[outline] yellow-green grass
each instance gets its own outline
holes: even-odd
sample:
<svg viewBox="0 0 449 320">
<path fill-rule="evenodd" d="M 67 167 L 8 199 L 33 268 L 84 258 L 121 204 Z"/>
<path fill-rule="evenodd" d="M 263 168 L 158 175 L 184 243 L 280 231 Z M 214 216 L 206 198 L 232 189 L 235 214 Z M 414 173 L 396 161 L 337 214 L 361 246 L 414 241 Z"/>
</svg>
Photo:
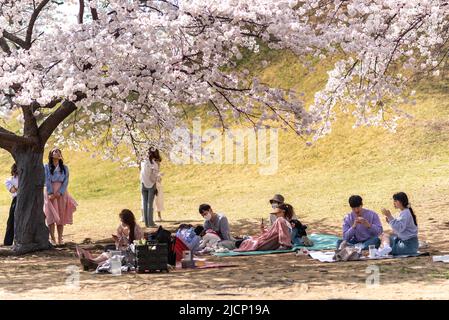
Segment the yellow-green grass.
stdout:
<svg viewBox="0 0 449 320">
<path fill-rule="evenodd" d="M 401 121 L 396 133 L 390 133 L 380 128 L 352 128 L 353 120 L 351 116 L 340 114 L 331 134 L 310 147 L 291 132 L 279 132 L 279 169 L 276 175 L 264 176 L 259 174 L 259 165 L 173 165 L 165 156 L 162 165 L 166 209 L 162 217 L 173 222 L 199 222 L 198 205 L 204 202 L 210 203 L 216 211 L 225 212 L 233 224 L 242 219 L 259 219 L 269 214 L 268 199 L 275 193 L 282 193 L 295 208 L 301 220 L 314 222 L 310 227 L 312 231 L 320 231 L 323 225 L 339 225 L 342 217 L 348 210 L 347 199 L 352 194 L 359 194 L 364 198 L 366 207 L 378 210 L 383 206 L 392 207 L 391 197 L 394 192 L 402 190 L 409 194 L 419 218 L 437 215 L 449 218 L 449 119 L 449 95 L 445 81 L 420 87 L 416 99 L 416 105 L 403 106 L 415 118 Z M 89 154 L 64 150 L 64 155 L 71 172 L 70 191 L 79 203 L 75 218 L 75 224 L 67 228 L 67 239 L 79 241 L 86 237 L 98 239 L 110 235 L 117 223 L 117 215 L 121 208 L 128 208 L 140 214 L 139 172 L 137 168 L 121 168 L 119 164 L 90 158 Z M 291 87 L 306 93 L 308 99 L 322 84 L 325 79 L 322 65 L 317 66 L 316 74 L 305 76 L 305 70 L 292 55 L 288 54 L 271 54 L 272 66 L 258 72 L 266 82 L 286 88 Z M 9 196 L 4 188 L 0 188 L 0 237 L 3 237 L 9 203 Z M 6 178 L 12 160 L 3 150 L 0 154 L 0 178 Z M 247 63 L 254 69 L 259 58 Z"/>
</svg>

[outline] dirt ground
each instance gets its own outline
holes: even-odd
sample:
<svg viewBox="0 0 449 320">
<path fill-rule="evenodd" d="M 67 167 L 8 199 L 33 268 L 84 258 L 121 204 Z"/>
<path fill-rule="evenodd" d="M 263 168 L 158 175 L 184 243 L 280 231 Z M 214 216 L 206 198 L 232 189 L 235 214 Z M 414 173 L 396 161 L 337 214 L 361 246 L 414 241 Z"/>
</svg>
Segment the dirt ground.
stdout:
<svg viewBox="0 0 449 320">
<path fill-rule="evenodd" d="M 246 257 L 208 258 L 208 260 L 222 263 L 237 264 L 239 267 L 200 270 L 186 269 L 168 273 L 138 274 L 128 274 L 117 277 L 106 274 L 97 274 L 82 271 L 75 254 L 73 244 L 68 244 L 64 247 L 21 257 L 9 256 L 0 257 L 0 299 L 176 299 L 329 299 L 449 299 L 449 264 L 432 262 L 432 256 L 374 261 L 335 263 L 320 263 L 308 257 L 297 257 L 293 253 Z M 429 218 L 420 224 L 421 239 L 426 241 L 431 247 L 426 250 L 433 255 L 449 253 L 447 244 L 449 223 L 443 223 Z M 338 229 L 337 225 L 325 225 L 322 220 L 309 223 L 319 228 L 313 232 L 329 233 Z M 252 224 L 248 221 L 240 221 L 231 227 L 239 234 L 247 234 Z M 369 282 L 378 273 L 379 285 Z M 167 227 L 174 227 L 177 222 L 162 224 Z M 84 247 L 99 247 L 99 241 Z"/>
</svg>

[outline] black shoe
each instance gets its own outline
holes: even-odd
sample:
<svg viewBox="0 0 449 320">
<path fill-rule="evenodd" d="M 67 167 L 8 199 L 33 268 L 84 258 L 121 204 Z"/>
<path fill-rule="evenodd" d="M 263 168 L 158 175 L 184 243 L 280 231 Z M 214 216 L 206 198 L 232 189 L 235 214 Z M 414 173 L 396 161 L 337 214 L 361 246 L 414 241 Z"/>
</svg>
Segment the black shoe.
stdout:
<svg viewBox="0 0 449 320">
<path fill-rule="evenodd" d="M 98 265 L 96 262 L 95 264 L 95 262 L 81 256 L 80 261 L 83 267 L 84 271 L 89 271 L 89 269 L 97 269 Z"/>
</svg>

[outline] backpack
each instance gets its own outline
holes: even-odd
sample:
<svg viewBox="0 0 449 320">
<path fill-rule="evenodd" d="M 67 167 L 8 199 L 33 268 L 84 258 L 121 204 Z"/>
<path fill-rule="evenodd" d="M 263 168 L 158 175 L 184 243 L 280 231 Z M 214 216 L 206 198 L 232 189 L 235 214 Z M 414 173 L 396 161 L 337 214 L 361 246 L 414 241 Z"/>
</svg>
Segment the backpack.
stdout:
<svg viewBox="0 0 449 320">
<path fill-rule="evenodd" d="M 161 226 L 159 226 L 158 230 L 155 232 L 150 234 L 148 238 L 149 241 L 155 241 L 158 243 L 166 243 L 168 248 L 168 263 L 171 265 L 175 266 L 176 264 L 175 243 L 176 239 L 172 235 L 170 231 L 166 230 Z"/>
<path fill-rule="evenodd" d="M 295 219 L 294 219 L 290 221 L 295 227 L 298 231 L 298 235 L 300 238 L 307 235 L 306 228 L 307 230 L 307 225 L 302 224 L 299 220 Z"/>
<path fill-rule="evenodd" d="M 199 242 L 200 244 L 201 237 L 195 233 L 195 228 L 193 227 L 189 227 L 191 228 L 180 228 L 176 233 L 176 237 L 182 241 L 192 252 L 195 252 L 199 250 Z"/>
</svg>

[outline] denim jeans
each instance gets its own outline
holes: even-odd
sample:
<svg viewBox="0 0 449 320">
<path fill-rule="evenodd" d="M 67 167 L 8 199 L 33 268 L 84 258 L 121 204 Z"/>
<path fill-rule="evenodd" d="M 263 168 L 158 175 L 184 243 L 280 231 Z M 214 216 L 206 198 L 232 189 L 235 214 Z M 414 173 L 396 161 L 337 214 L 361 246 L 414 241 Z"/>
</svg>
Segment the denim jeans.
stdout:
<svg viewBox="0 0 449 320">
<path fill-rule="evenodd" d="M 298 229 L 293 227 L 291 235 L 291 239 L 293 246 L 299 246 L 304 245 L 304 243 L 302 239 L 299 235 Z"/>
<path fill-rule="evenodd" d="M 144 219 L 146 227 L 150 227 L 155 225 L 153 218 L 153 204 L 155 196 L 156 184 L 154 184 L 152 188 L 146 188 L 142 183 L 142 193 L 143 211 Z"/>
<path fill-rule="evenodd" d="M 353 246 L 354 245 L 361 243 L 363 244 L 362 250 L 367 250 L 369 247 L 369 245 L 375 245 L 376 248 L 379 248 L 381 241 L 379 238 L 380 237 L 373 237 L 361 242 L 357 242 L 353 240 L 348 241 L 348 244 Z M 343 241 L 343 240 L 338 240 L 337 243 L 337 250 Z"/>
<path fill-rule="evenodd" d="M 419 242 L 417 237 L 413 237 L 413 238 L 407 240 L 403 240 L 399 239 L 396 235 L 392 235 L 391 237 L 390 235 L 390 245 L 392 249 L 391 255 L 412 255 L 417 253 L 419 248 Z"/>
</svg>

